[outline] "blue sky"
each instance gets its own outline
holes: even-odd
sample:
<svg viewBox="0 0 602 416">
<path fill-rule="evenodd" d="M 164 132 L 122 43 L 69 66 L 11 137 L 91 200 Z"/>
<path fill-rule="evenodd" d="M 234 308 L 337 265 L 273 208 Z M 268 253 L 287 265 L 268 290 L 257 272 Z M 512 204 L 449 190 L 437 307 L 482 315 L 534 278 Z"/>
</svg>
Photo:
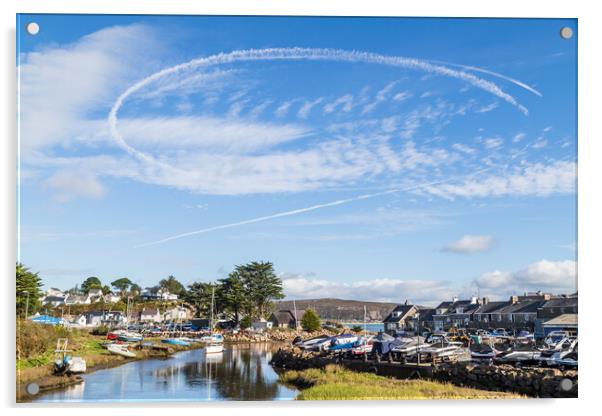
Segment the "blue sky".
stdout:
<svg viewBox="0 0 602 416">
<path fill-rule="evenodd" d="M 576 282 L 576 36 L 567 41 L 559 36 L 561 26 L 577 29 L 575 20 L 344 18 L 20 15 L 18 21 L 20 92 L 21 207 L 20 260 L 41 274 L 47 286 L 70 287 L 92 274 L 108 282 L 124 275 L 146 287 L 171 274 L 186 283 L 223 277 L 237 264 L 260 259 L 274 262 L 289 298 L 333 297 L 430 303 L 456 295 L 488 295 L 496 299 L 530 290 L 573 292 Z M 38 36 L 27 35 L 23 29 L 30 20 L 41 24 Z"/>
</svg>

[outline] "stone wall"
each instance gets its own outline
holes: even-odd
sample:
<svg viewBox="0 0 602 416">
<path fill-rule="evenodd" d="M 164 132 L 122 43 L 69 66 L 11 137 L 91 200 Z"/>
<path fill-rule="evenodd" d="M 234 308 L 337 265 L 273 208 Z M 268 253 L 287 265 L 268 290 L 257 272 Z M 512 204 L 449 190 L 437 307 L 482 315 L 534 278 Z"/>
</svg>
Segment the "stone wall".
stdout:
<svg viewBox="0 0 602 416">
<path fill-rule="evenodd" d="M 440 364 L 433 368 L 432 377 L 437 380 L 451 382 L 458 385 L 489 390 L 514 392 L 533 397 L 578 397 L 578 372 L 574 370 L 563 371 L 559 369 L 532 367 L 517 368 L 507 365 L 492 365 L 468 363 Z"/>
<path fill-rule="evenodd" d="M 320 368 L 331 363 L 337 363 L 355 371 L 364 371 L 401 379 L 419 377 L 452 383 L 456 385 L 494 391 L 501 391 L 517 393 L 532 397 L 578 397 L 578 372 L 574 370 L 563 370 L 552 368 L 529 367 L 517 368 L 507 365 L 498 365 L 476 364 L 470 362 L 415 366 L 396 363 L 340 359 L 310 352 L 301 351 L 288 347 L 279 349 L 273 356 L 271 363 L 274 367 L 289 370 L 301 370 L 309 368 Z"/>
</svg>

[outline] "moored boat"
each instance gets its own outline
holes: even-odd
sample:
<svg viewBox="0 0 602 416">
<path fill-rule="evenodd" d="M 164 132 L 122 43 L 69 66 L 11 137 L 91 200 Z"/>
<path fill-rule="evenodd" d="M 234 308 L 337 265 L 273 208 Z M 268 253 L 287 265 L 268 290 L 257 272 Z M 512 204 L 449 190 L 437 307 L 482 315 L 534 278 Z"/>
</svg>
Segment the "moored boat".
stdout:
<svg viewBox="0 0 602 416">
<path fill-rule="evenodd" d="M 126 344 L 122 344 L 114 343 L 107 346 L 108 351 L 114 354 L 126 357 L 127 358 L 132 358 L 136 357 L 136 354 L 128 349 L 128 345 Z"/>
</svg>

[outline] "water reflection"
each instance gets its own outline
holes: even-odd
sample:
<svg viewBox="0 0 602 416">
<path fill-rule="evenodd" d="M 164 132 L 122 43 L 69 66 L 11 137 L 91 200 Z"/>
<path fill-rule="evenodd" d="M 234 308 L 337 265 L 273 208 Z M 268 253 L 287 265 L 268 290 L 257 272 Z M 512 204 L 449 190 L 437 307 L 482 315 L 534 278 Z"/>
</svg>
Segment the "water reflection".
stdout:
<svg viewBox="0 0 602 416">
<path fill-rule="evenodd" d="M 268 344 L 252 344 L 250 345 L 228 346 L 223 353 L 213 354 L 205 354 L 204 350 L 182 352 L 167 360 L 152 360 L 135 362 L 114 368 L 95 372 L 85 376 L 85 383 L 55 392 L 51 392 L 38 398 L 37 402 L 90 401 L 167 401 L 171 400 L 190 401 L 219 400 L 282 400 L 293 399 L 296 395 L 296 391 L 280 384 L 277 375 L 268 363 L 272 355 L 272 346 Z"/>
</svg>

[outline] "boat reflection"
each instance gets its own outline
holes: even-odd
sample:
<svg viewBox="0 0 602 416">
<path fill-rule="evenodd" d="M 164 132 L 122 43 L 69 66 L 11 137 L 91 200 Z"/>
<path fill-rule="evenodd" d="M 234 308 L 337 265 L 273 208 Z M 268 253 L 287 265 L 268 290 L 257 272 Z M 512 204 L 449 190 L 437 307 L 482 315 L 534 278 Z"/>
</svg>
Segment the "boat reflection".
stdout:
<svg viewBox="0 0 602 416">
<path fill-rule="evenodd" d="M 251 344 L 247 345 L 228 345 L 223 353 L 205 354 L 204 350 L 196 350 L 179 353 L 166 360 L 152 360 L 133 362 L 122 366 L 95 372 L 84 376 L 86 382 L 60 391 L 50 392 L 38 398 L 35 402 L 90 401 L 168 401 L 243 400 L 289 400 L 294 398 L 297 392 L 279 383 L 277 375 L 269 364 L 272 354 L 273 345 L 265 344 Z"/>
</svg>

